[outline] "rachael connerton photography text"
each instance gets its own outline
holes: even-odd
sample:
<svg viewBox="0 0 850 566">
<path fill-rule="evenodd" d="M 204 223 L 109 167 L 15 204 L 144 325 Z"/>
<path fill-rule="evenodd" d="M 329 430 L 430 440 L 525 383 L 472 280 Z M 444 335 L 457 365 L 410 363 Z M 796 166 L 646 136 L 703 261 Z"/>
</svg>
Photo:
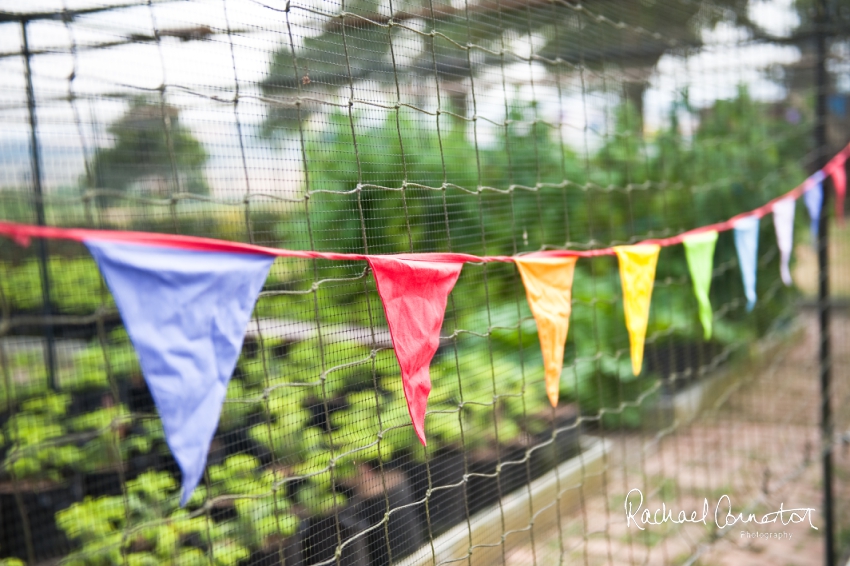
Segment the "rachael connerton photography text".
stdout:
<svg viewBox="0 0 850 566">
<path fill-rule="evenodd" d="M 666 503 L 662 502 L 661 507 L 654 510 L 642 509 L 645 500 L 640 489 L 635 488 L 629 491 L 624 502 L 627 524 L 630 529 L 633 523 L 638 529 L 645 530 L 644 525 L 658 525 L 669 522 L 674 524 L 691 523 L 699 523 L 708 524 L 711 506 L 707 497 L 704 500 L 701 512 L 695 510 L 688 513 L 683 510 L 674 515 L 674 510 L 666 508 Z M 785 509 L 782 502 L 778 510 L 760 515 L 752 513 L 746 515 L 742 512 L 734 513 L 730 496 L 723 494 L 714 507 L 713 520 L 716 526 L 721 529 L 738 524 L 747 524 L 751 523 L 762 525 L 780 523 L 784 526 L 801 523 L 807 520 L 812 529 L 819 530 L 812 523 L 812 512 L 817 509 L 807 507 L 801 508 Z M 778 535 L 784 533 L 762 533 L 754 532 L 749 534 L 758 538 L 780 538 L 767 535 Z M 749 532 L 742 530 L 742 536 Z"/>
</svg>

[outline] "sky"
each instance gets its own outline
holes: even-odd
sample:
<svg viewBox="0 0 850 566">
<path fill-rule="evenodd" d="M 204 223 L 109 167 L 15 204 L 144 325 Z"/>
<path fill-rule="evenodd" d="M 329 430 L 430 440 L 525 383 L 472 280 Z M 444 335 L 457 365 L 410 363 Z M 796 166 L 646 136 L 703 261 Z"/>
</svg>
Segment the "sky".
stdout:
<svg viewBox="0 0 850 566">
<path fill-rule="evenodd" d="M 266 75 L 273 52 L 289 43 L 282 0 L 188 0 L 165 2 L 79 17 L 72 23 L 39 20 L 28 25 L 29 49 L 57 52 L 32 57 L 33 86 L 36 94 L 39 142 L 43 151 L 44 184 L 48 190 L 76 186 L 84 170 L 84 155 L 91 156 L 93 147 L 109 145 L 107 126 L 122 116 L 127 106 L 125 97 L 144 93 L 156 98 L 161 85 L 167 85 L 167 102 L 181 109 L 180 121 L 200 139 L 211 156 L 205 174 L 216 196 L 240 198 L 249 182 L 253 191 L 297 195 L 303 183 L 296 136 L 283 136 L 274 144 L 257 134 L 267 112 L 257 85 Z M 801 56 L 796 48 L 746 44 L 746 34 L 728 23 L 704 33 L 705 48 L 686 57 L 665 54 L 651 75 L 645 97 L 645 127 L 648 135 L 665 125 L 671 104 L 686 87 L 694 104 L 703 107 L 734 94 L 738 84 L 746 84 L 757 99 L 780 100 L 786 95 L 781 86 L 765 77 L 764 69 L 795 62 Z M 612 95 L 582 87 L 582 76 L 567 77 L 561 100 L 542 64 L 509 64 L 504 72 L 512 96 L 540 100 L 539 117 L 551 123 L 563 123 L 564 141 L 574 147 L 591 149 L 601 143 L 611 123 L 611 110 L 618 101 Z M 0 187 L 25 186 L 30 180 L 29 130 L 23 57 L 7 56 L 0 61 Z M 213 35 L 208 41 L 181 41 L 177 38 L 71 53 L 71 46 L 120 40 L 133 35 L 151 36 L 154 29 L 168 30 L 201 26 L 233 33 Z M 788 34 L 797 23 L 789 0 L 767 0 L 754 3 L 749 15 L 772 33 Z M 479 96 L 478 113 L 497 122 L 504 119 L 504 101 L 500 74 L 497 80 L 482 76 L 476 86 Z M 0 0 L 0 11 L 51 11 L 105 5 L 91 0 Z M 296 49 L 325 19 L 295 8 L 289 14 Z M 0 54 L 18 54 L 22 48 L 21 27 L 16 24 L 0 24 Z M 423 47 L 412 33 L 398 44 L 398 58 L 412 57 Z M 394 89 L 363 88 L 375 102 L 392 103 Z M 486 144 L 497 138 L 497 128 L 479 120 L 479 143 Z M 293 0 L 291 4 L 334 12 L 339 9 L 332 2 Z M 513 41 L 507 48 L 527 56 L 535 47 L 526 41 Z M 237 128 L 237 117 L 242 127 L 247 167 L 243 167 Z M 237 108 L 230 102 L 238 85 L 242 97 Z M 69 89 L 79 97 L 73 105 L 67 101 Z M 133 0 L 116 0 L 109 4 L 132 4 Z M 685 120 L 682 127 L 692 129 L 695 124 Z M 320 117 L 309 127 L 320 128 Z"/>
</svg>

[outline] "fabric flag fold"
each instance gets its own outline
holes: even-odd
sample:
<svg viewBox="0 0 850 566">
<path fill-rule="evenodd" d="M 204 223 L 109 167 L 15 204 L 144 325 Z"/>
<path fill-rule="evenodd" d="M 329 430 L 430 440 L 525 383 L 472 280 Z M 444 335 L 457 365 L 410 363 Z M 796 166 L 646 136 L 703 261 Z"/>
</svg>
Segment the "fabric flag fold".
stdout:
<svg viewBox="0 0 850 566">
<path fill-rule="evenodd" d="M 820 219 L 823 200 L 823 188 L 822 183 L 825 177 L 823 171 L 818 171 L 806 180 L 807 187 L 803 195 L 805 205 L 809 214 L 810 220 L 810 230 L 812 238 L 812 245 L 817 246 Z"/>
<path fill-rule="evenodd" d="M 718 235 L 717 231 L 707 231 L 683 238 L 683 243 L 690 272 L 694 291 L 699 307 L 699 317 L 704 330 L 704 340 L 711 340 L 712 333 L 713 315 L 709 297 L 713 268 L 713 259 Z"/>
<path fill-rule="evenodd" d="M 644 244 L 643 245 L 617 246 L 613 248 L 618 258 L 624 304 L 625 319 L 630 341 L 632 367 L 634 375 L 639 375 L 642 368 L 644 345 L 648 322 L 653 287 L 660 246 Z"/>
<path fill-rule="evenodd" d="M 218 424 L 223 401 L 240 353 L 250 316 L 274 258 L 261 254 L 199 251 L 112 241 L 85 240 L 86 245 L 94 258 L 114 298 L 126 329 L 137 353 L 140 365 L 162 421 L 167 443 L 182 472 L 181 505 L 185 505 L 201 478 L 205 467 L 210 444 Z"/>
<path fill-rule="evenodd" d="M 790 260 L 793 244 L 794 219 L 795 217 L 796 199 L 792 198 L 786 198 L 774 203 L 772 210 L 777 243 L 780 253 L 780 272 L 783 283 L 787 286 L 791 286 L 793 284 L 790 272 Z"/>
<path fill-rule="evenodd" d="M 404 390 L 410 416 L 416 434 L 422 444 L 426 444 L 424 425 L 428 397 L 431 389 L 430 372 L 430 363 L 439 346 L 441 329 L 444 318 L 448 296 L 459 277 L 463 264 L 459 262 L 445 262 L 414 259 L 403 259 L 397 256 L 370 256 L 368 260 L 376 282 L 377 290 L 383 304 L 396 357 L 399 363 Z"/>
<path fill-rule="evenodd" d="M 844 217 L 844 203 L 846 191 L 846 173 L 845 164 L 847 157 L 845 153 L 840 153 L 831 160 L 827 165 L 824 170 L 826 174 L 831 176 L 833 187 L 835 191 L 835 208 L 836 214 L 839 224 L 843 225 Z"/>
<path fill-rule="evenodd" d="M 747 312 L 752 311 L 757 301 L 756 286 L 759 226 L 759 218 L 755 216 L 750 216 L 738 220 L 734 226 L 734 232 L 735 244 L 747 302 L 746 307 Z"/>
<path fill-rule="evenodd" d="M 563 365 L 564 349 L 568 333 L 571 310 L 571 291 L 577 257 L 550 258 L 521 257 L 514 259 L 526 290 L 527 299 L 538 328 L 538 336 L 543 357 L 546 392 L 552 406 L 557 406 L 560 393 L 560 377 Z"/>
</svg>

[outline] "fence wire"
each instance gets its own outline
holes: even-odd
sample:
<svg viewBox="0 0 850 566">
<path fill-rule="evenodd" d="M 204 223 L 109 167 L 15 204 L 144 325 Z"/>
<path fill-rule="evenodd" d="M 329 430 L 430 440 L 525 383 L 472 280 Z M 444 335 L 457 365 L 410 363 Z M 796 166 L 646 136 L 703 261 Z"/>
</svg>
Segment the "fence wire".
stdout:
<svg viewBox="0 0 850 566">
<path fill-rule="evenodd" d="M 426 418 L 427 447 L 419 444 L 411 426 L 382 308 L 370 271 L 362 262 L 277 259 L 257 303 L 200 486 L 185 509 L 178 508 L 180 476 L 119 313 L 91 257 L 76 243 L 52 241 L 26 249 L 0 240 L 0 562 L 7 564 L 409 565 L 430 564 L 818 564 L 824 562 L 818 454 L 835 449 L 835 501 L 847 496 L 847 320 L 840 301 L 850 295 L 846 227 L 832 230 L 834 443 L 820 439 L 815 311 L 818 268 L 803 212 L 797 211 L 794 287 L 783 286 L 772 222 L 761 221 L 757 306 L 748 314 L 732 234 L 720 234 L 712 278 L 714 337 L 704 340 L 683 252 L 678 246 L 662 250 L 654 289 L 643 374 L 632 376 L 616 259 L 607 256 L 578 261 L 558 408 L 547 403 L 537 331 L 513 264 L 467 264 L 449 300 Z M 817 1 L 677 0 L 573 2 L 565 0 L 154 0 L 140 1 L 42 0 L 0 3 L 0 219 L 57 226 L 168 232 L 297 249 L 376 254 L 441 251 L 510 255 L 550 249 L 584 250 L 668 236 L 747 211 L 796 186 L 846 143 L 850 136 L 847 2 L 830 0 L 819 17 Z M 767 513 L 779 508 L 816 508 L 809 524 L 717 528 L 712 510 L 724 494 L 738 511 Z M 647 507 L 701 512 L 703 498 L 713 505 L 708 524 L 635 527 L 623 511 L 638 488 Z M 827 38 L 828 114 L 816 114 L 817 37 Z M 835 507 L 839 556 L 850 548 L 850 516 Z M 787 540 L 743 536 L 744 532 L 788 533 Z M 825 126 L 828 144 L 817 143 L 811 132 Z"/>
</svg>

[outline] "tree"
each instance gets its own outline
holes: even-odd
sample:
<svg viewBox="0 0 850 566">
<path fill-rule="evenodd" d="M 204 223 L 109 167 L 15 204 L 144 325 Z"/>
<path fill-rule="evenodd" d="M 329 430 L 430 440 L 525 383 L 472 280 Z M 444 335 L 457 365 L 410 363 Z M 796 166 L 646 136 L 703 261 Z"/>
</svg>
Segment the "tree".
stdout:
<svg viewBox="0 0 850 566">
<path fill-rule="evenodd" d="M 518 43 L 534 41 L 533 60 L 545 66 L 553 75 L 574 73 L 577 65 L 597 70 L 614 64 L 622 69 L 623 94 L 640 110 L 649 72 L 665 52 L 701 47 L 701 30 L 746 11 L 747 0 L 717 0 L 715 10 L 704 10 L 698 2 L 623 1 L 591 2 L 586 8 L 565 0 L 470 0 L 467 7 L 454 7 L 425 0 L 400 0 L 393 3 L 394 14 L 381 13 L 379 0 L 354 0 L 346 3 L 345 17 L 325 17 L 320 32 L 305 38 L 300 48 L 284 43 L 273 56 L 267 78 L 261 85 L 266 96 L 278 102 L 269 109 L 266 132 L 293 127 L 308 116 L 315 104 L 296 104 L 293 99 L 298 95 L 323 98 L 343 93 L 350 82 L 373 81 L 392 90 L 397 80 L 402 89 L 424 83 L 432 88 L 435 72 L 444 96 L 443 109 L 467 114 L 468 77 L 524 60 L 516 54 Z M 419 41 L 418 53 L 413 56 L 400 56 L 410 41 Z M 419 35 L 400 26 L 421 30 Z M 732 22 L 749 26 L 749 21 Z"/>
<path fill-rule="evenodd" d="M 108 130 L 114 141 L 114 146 L 107 148 L 98 148 L 90 168 L 93 186 L 99 189 L 107 189 L 125 192 L 132 190 L 164 196 L 175 192 L 208 193 L 209 189 L 203 174 L 203 167 L 209 157 L 203 146 L 186 127 L 179 123 L 179 110 L 173 106 L 156 104 L 140 97 L 133 100 L 123 117 L 110 126 Z"/>
</svg>

